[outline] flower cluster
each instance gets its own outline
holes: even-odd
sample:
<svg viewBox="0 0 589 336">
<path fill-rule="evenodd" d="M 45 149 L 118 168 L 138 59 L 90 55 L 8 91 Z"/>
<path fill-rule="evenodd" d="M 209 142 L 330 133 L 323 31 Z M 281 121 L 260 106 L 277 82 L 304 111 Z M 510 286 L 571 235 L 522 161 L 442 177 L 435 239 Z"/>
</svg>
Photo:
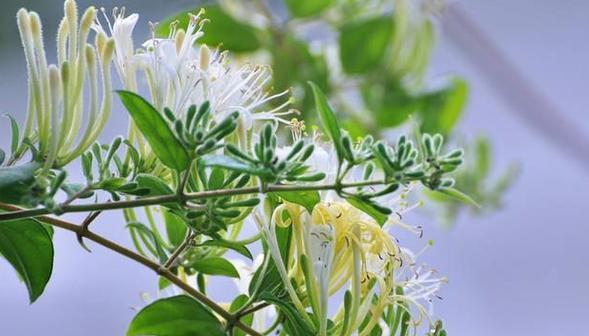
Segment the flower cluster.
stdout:
<svg viewBox="0 0 589 336">
<path fill-rule="evenodd" d="M 79 19 L 75 1 L 65 0 L 65 16 L 58 31 L 58 65 L 48 65 L 42 43 L 41 24 L 37 14 L 22 9 L 17 16 L 29 72 L 29 111 L 23 144 L 39 148 L 33 154 L 34 164 L 0 170 L 0 187 L 10 191 L 11 195 L 31 199 L 38 193 L 31 182 L 42 177 L 52 182 L 42 201 L 26 203 L 45 207 L 0 214 L 0 221 L 71 212 L 91 211 L 82 226 L 55 224 L 75 232 L 81 244 L 84 236 L 146 265 L 161 275 L 160 290 L 176 285 L 199 302 L 182 295 L 161 299 L 142 310 L 131 324 L 128 335 L 177 333 L 153 327 L 164 313 L 189 335 L 204 331 L 222 335 L 236 327 L 252 335 L 268 334 L 281 325 L 286 335 L 372 335 L 380 333 L 405 336 L 410 328 L 433 327 L 432 335 L 441 336 L 440 322 L 435 320 L 430 306 L 446 279 L 417 261 L 418 256 L 401 245 L 393 232 L 400 227 L 422 238 L 423 228 L 403 223 L 403 215 L 423 203 L 409 203 L 408 194 L 419 186 L 468 201 L 468 197 L 453 189 L 454 181 L 449 175 L 464 161 L 462 149 L 446 153 L 442 135 L 417 134 L 415 141 L 403 135 L 393 145 L 368 135 L 354 140 L 340 124 L 326 96 L 314 83 L 310 84 L 322 130 L 314 129 L 309 135 L 305 122 L 292 117 L 290 90 L 274 93 L 270 89 L 273 74 L 268 66 L 251 64 L 236 65 L 228 53 L 200 43 L 207 20 L 205 11 L 188 16 L 185 27 L 173 22 L 169 35 L 161 38 L 154 34 L 136 50 L 132 33 L 140 16 L 118 9 L 100 19 L 92 6 Z M 240 271 L 224 256 L 229 249 L 253 260 L 249 245 L 256 243 L 265 253 L 239 286 L 242 293 L 229 304 L 228 310 L 205 296 L 209 279 L 214 276 L 240 277 Z M 111 63 L 115 65 L 123 87 L 117 92 L 130 117 L 127 138 L 117 137 L 107 146 L 96 142 L 110 114 L 112 104 Z M 136 252 L 121 247 L 90 232 L 88 226 L 102 211 L 122 209 Z M 67 181 L 64 165 L 79 157 L 87 184 L 77 184 Z M 266 325 L 260 315 L 269 304 L 277 311 L 273 325 Z M 238 240 L 247 225 L 256 232 L 253 237 Z M 96 193 L 94 204 L 71 204 Z M 54 197 L 62 189 L 68 198 L 59 204 Z M 337 295 L 344 295 L 343 303 L 334 311 Z M 95 35 L 95 45 L 86 43 L 92 29 Z M 100 195 L 109 195 L 109 202 L 98 203 Z M 83 100 L 86 85 L 90 94 L 87 105 Z M 78 132 L 85 116 L 88 124 L 82 133 Z M 102 88 L 98 88 L 97 69 L 100 68 Z M 120 156 L 120 148 L 126 148 L 125 156 Z M 10 199 L 12 205 L 24 204 Z"/>
</svg>

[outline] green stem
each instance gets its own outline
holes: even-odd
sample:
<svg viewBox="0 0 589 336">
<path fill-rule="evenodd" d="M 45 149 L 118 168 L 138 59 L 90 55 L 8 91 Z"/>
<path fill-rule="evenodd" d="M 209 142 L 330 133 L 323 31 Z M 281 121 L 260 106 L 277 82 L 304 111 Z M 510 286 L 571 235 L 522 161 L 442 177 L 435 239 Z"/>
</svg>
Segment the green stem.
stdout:
<svg viewBox="0 0 589 336">
<path fill-rule="evenodd" d="M 70 213 L 111 210 L 120 209 L 133 208 L 166 203 L 180 203 L 184 200 L 191 200 L 250 194 L 255 194 L 260 192 L 260 187 L 247 187 L 249 188 L 211 190 L 185 194 L 182 198 L 177 195 L 167 195 L 147 197 L 130 200 L 124 200 L 113 202 L 100 203 L 76 205 L 69 205 L 61 208 L 62 214 Z M 301 185 L 268 185 L 264 187 L 264 193 L 287 191 L 316 191 L 358 187 L 387 184 L 386 180 L 372 180 L 352 183 L 313 185 L 299 186 Z M 53 213 L 48 208 L 39 208 L 37 209 L 24 209 L 0 214 L 0 221 L 15 220 L 13 219 L 36 217 Z"/>
</svg>

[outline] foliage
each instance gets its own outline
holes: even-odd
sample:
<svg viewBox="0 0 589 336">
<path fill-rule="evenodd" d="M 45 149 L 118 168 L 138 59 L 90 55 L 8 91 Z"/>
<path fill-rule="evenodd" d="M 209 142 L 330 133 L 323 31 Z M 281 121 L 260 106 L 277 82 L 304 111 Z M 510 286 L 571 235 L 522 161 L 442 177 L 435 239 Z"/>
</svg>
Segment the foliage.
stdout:
<svg viewBox="0 0 589 336">
<path fill-rule="evenodd" d="M 398 1 L 393 11 L 365 12 L 357 1 L 285 1 L 295 20 L 318 19 L 330 12 L 341 19 L 358 12 L 358 19 L 341 25 L 329 23 L 340 32 L 340 57 L 344 79 L 358 78 L 359 97 L 376 122 L 363 123 L 361 128 L 381 132 L 379 127 L 397 127 L 413 114 L 419 117 L 420 126 L 413 136 L 402 135 L 390 142 L 376 134 L 362 134 L 346 126 L 359 115 L 340 113 L 349 109 L 339 94 L 325 55 L 312 51 L 307 42 L 275 22 L 271 13 L 265 13 L 270 26 L 258 27 L 238 19 L 221 5 L 207 8 L 207 20 L 201 10 L 171 18 L 157 30 L 167 38 L 149 40 L 136 50 L 131 36 L 138 16 L 115 10 L 114 24 L 103 28 L 92 7 L 78 19 L 75 1 L 65 0 L 65 17 L 57 36 L 59 65 L 47 65 L 42 41 L 40 20 L 35 12 L 19 11 L 18 20 L 29 68 L 30 105 L 23 133 L 11 118 L 12 144 L 8 161 L 3 150 L 0 156 L 0 221 L 0 254 L 10 263 L 27 286 L 31 302 L 39 298 L 51 276 L 53 261 L 52 226 L 73 232 L 84 249 L 88 239 L 148 267 L 158 274 L 158 288 L 174 292 L 144 307 L 131 322 L 127 335 L 258 335 L 276 332 L 283 335 L 381 335 L 387 327 L 392 335 L 407 336 L 411 331 L 445 336 L 443 326 L 426 309 L 446 281 L 418 263 L 417 258 L 397 241 L 394 230 L 402 227 L 421 237 L 423 230 L 400 221 L 401 216 L 422 203 L 408 204 L 413 190 L 422 190 L 447 202 L 449 196 L 471 206 L 477 204 L 464 191 L 484 202 L 476 183 L 487 176 L 489 158 L 487 146 L 479 143 L 476 173 L 456 182 L 454 173 L 460 171 L 465 153 L 444 143 L 458 119 L 467 91 L 465 82 L 456 79 L 446 88 L 429 92 L 420 84 L 429 54 L 432 27 L 429 18 L 417 25 L 417 38 L 408 34 L 404 1 Z M 128 134 L 104 144 L 96 142 L 111 111 L 110 62 L 115 65 L 122 84 L 118 96 L 129 115 Z M 91 226 L 102 211 L 121 211 L 135 247 L 133 251 L 93 232 Z M 260 65 L 233 66 L 226 53 L 210 50 L 222 42 L 225 49 L 242 54 L 270 48 L 275 73 Z M 207 295 L 208 284 L 220 276 L 233 278 L 241 291 L 229 304 L 218 304 Z M 309 135 L 304 121 L 287 118 L 294 114 L 289 90 L 270 94 L 269 84 L 274 80 L 275 87 L 299 86 L 300 109 L 308 119 L 322 124 Z M 87 84 L 90 91 L 88 127 L 78 134 L 85 113 L 81 94 Z M 330 317 L 331 297 L 340 290 L 345 292 L 343 305 Z M 71 181 L 66 173 L 77 159 L 85 181 Z M 83 223 L 75 224 L 57 217 L 74 212 L 88 213 Z M 98 105 L 96 69 L 101 68 L 104 100 Z M 230 250 L 253 262 L 249 267 L 228 258 Z M 260 323 L 270 308 L 278 312 L 272 323 Z M 95 30 L 95 46 L 76 44 L 86 40 L 91 29 Z M 245 225 L 257 231 L 253 237 L 240 237 Z M 264 251 L 261 260 L 250 253 L 256 245 Z M 147 96 L 136 85 L 140 79 L 148 84 Z M 302 71 L 297 76 L 288 75 L 296 65 Z M 494 200 L 502 189 L 498 186 L 488 199 Z"/>
</svg>

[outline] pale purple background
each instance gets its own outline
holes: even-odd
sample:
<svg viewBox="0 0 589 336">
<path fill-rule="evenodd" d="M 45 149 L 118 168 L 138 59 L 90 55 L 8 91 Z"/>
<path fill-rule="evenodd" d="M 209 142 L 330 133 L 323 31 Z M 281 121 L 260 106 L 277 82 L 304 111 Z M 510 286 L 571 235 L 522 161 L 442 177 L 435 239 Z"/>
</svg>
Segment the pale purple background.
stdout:
<svg viewBox="0 0 589 336">
<path fill-rule="evenodd" d="M 472 136 L 481 133 L 489 135 L 494 145 L 498 167 L 516 160 L 522 164 L 523 174 L 513 189 L 508 193 L 504 210 L 483 218 L 462 217 L 454 229 L 445 231 L 433 225 L 427 225 L 426 237 L 435 239 L 436 245 L 427 256 L 427 262 L 449 276 L 451 282 L 443 291 L 444 301 L 436 305 L 436 310 L 446 321 L 449 334 L 457 336 L 515 335 L 580 335 L 586 333 L 589 310 L 589 261 L 588 242 L 589 172 L 570 157 L 563 154 L 542 134 L 531 129 L 507 107 L 449 39 L 442 37 L 434 57 L 433 75 L 455 72 L 464 75 L 470 81 L 472 93 L 467 115 L 459 127 L 463 134 Z M 0 335 L 122 335 L 134 313 L 131 307 L 141 305 L 140 292 L 155 290 L 154 274 L 143 267 L 92 244 L 93 253 L 89 254 L 80 248 L 70 233 L 57 231 L 54 275 L 43 296 L 32 306 L 28 306 L 26 290 L 7 263 L 0 260 Z M 553 1 L 537 0 L 462 1 L 465 10 L 484 30 L 531 81 L 589 136 L 589 65 L 589 2 L 581 0 Z M 20 5 L 39 11 L 46 22 L 57 19 L 61 11 L 61 0 L 45 1 L 3 1 L 0 16 L 0 74 L 0 112 L 11 112 L 20 119 L 24 118 L 26 84 L 25 67 L 14 27 L 14 15 Z M 147 20 L 156 20 L 183 7 L 191 6 L 192 1 L 153 1 L 125 0 L 125 4 L 132 10 L 144 13 L 139 25 L 144 34 Z M 129 241 L 119 215 L 106 215 L 94 228 L 127 245 Z M 105 139 L 124 133 L 125 112 L 116 110 L 104 135 Z M 4 149 L 8 146 L 7 121 L 2 121 L 0 143 Z M 220 289 L 214 293 L 219 300 L 228 298 Z M 113 6 L 112 1 L 98 1 L 98 5 Z M 229 281 L 222 281 L 223 286 L 231 285 Z M 54 26 L 46 30 L 53 34 Z"/>
</svg>

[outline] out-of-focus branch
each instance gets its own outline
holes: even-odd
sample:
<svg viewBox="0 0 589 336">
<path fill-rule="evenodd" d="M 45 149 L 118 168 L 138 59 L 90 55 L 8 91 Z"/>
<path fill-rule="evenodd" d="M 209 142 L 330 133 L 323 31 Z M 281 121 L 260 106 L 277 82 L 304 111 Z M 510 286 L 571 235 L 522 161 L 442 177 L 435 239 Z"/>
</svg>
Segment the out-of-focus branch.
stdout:
<svg viewBox="0 0 589 336">
<path fill-rule="evenodd" d="M 518 69 L 480 28 L 468 16 L 461 8 L 459 3 L 448 6 L 443 16 L 442 21 L 443 31 L 460 46 L 462 51 L 482 75 L 513 109 L 516 114 L 528 124 L 541 133 L 548 140 L 559 146 L 587 168 L 589 168 L 589 140 L 575 124 L 555 107 L 553 103 L 538 90 Z"/>
</svg>

